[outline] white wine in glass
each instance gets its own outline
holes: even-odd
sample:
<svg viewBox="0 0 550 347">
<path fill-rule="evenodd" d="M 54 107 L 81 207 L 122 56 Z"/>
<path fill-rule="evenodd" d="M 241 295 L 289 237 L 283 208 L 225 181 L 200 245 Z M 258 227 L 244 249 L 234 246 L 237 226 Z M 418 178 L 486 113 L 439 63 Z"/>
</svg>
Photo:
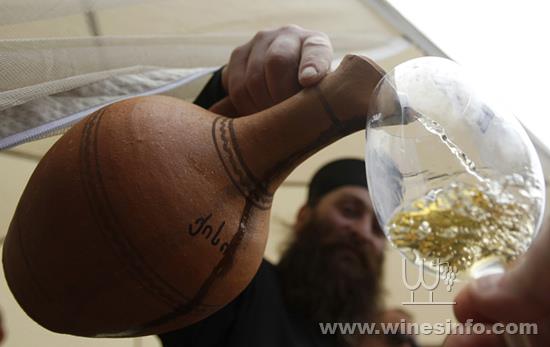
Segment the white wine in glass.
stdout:
<svg viewBox="0 0 550 347">
<path fill-rule="evenodd" d="M 368 184 L 376 214 L 390 242 L 407 258 L 418 265 L 423 264 L 431 270 L 438 271 L 432 264 L 446 263 L 461 278 L 465 279 L 502 271 L 526 251 L 537 233 L 542 221 L 545 195 L 545 185 L 540 162 L 533 145 L 519 121 L 510 114 L 509 110 L 475 87 L 467 73 L 454 62 L 443 58 L 427 57 L 412 60 L 397 66 L 380 81 L 372 97 L 370 115 L 367 125 L 366 160 Z M 525 342 L 509 342 L 510 346 L 526 346 Z"/>
</svg>

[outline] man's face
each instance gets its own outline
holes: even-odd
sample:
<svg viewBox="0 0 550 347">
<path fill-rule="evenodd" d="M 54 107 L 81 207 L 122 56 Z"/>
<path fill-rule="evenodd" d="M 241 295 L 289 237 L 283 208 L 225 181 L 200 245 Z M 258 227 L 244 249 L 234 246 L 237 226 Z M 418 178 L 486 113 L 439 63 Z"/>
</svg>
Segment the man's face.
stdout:
<svg viewBox="0 0 550 347">
<path fill-rule="evenodd" d="M 317 222 L 338 233 L 354 233 L 370 243 L 377 256 L 381 257 L 383 253 L 386 241 L 386 238 L 376 218 L 368 191 L 364 188 L 353 186 L 344 186 L 330 192 L 321 198 L 317 204 L 313 207 L 312 215 L 305 218 L 318 218 Z"/>
<path fill-rule="evenodd" d="M 295 227 L 294 238 L 282 256 L 278 267 L 280 271 L 284 296 L 288 304 L 307 318 L 315 322 L 345 321 L 343 322 L 368 321 L 377 312 L 380 301 L 381 269 L 385 238 L 376 221 L 367 190 L 360 187 L 346 186 L 334 190 L 322 197 L 314 207 L 306 207 L 302 209 Z"/>
</svg>

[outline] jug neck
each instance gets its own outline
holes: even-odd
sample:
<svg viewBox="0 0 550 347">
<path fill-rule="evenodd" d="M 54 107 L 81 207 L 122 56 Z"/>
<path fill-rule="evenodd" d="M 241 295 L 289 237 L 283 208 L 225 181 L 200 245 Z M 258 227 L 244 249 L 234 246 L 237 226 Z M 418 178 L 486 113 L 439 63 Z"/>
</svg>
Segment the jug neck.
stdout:
<svg viewBox="0 0 550 347">
<path fill-rule="evenodd" d="M 215 120 L 214 132 L 219 148 L 226 152 L 226 168 L 229 167 L 233 182 L 241 186 L 239 189 L 256 198 L 269 197 L 292 171 L 296 167 L 306 159 L 321 149 L 339 139 L 354 132 L 365 129 L 367 118 L 370 96 L 376 85 L 383 75 L 382 70 L 370 60 L 357 56 L 347 56 L 337 70 L 329 74 L 318 86 L 304 90 L 274 107 L 252 115 L 235 119 L 220 117 Z"/>
</svg>

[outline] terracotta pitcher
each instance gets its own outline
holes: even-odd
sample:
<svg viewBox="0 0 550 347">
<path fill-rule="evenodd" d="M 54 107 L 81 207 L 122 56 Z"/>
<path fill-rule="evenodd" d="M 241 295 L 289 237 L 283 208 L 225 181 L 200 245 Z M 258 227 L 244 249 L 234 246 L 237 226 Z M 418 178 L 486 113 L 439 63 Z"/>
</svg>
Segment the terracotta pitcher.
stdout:
<svg viewBox="0 0 550 347">
<path fill-rule="evenodd" d="M 305 90 L 280 104 L 259 113 L 236 119 L 226 118 L 177 99 L 159 96 L 136 98 L 113 104 L 91 115 L 70 129 L 50 150 L 40 162 L 23 193 L 6 237 L 2 260 L 8 284 L 16 299 L 29 316 L 46 328 L 57 332 L 85 336 L 135 336 L 161 333 L 189 325 L 210 315 L 232 300 L 246 287 L 259 267 L 266 243 L 271 202 L 275 191 L 292 169 L 319 149 L 346 135 L 364 128 L 370 94 L 383 74 L 375 64 L 362 57 L 348 55 L 337 70 L 326 77 L 319 86 Z"/>
</svg>

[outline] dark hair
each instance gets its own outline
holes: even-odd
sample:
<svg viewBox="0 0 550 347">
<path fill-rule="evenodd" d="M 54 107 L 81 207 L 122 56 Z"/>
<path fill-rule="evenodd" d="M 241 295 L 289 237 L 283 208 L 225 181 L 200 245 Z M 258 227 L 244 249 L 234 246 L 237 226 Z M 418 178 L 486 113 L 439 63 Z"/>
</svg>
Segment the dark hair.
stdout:
<svg viewBox="0 0 550 347">
<path fill-rule="evenodd" d="M 350 185 L 363 187 L 368 189 L 366 175 L 365 164 L 364 160 L 347 158 L 330 162 L 319 169 L 314 175 L 309 185 L 308 199 L 307 204 L 310 206 L 315 206 L 322 197 L 333 190 L 342 186 Z"/>
</svg>

